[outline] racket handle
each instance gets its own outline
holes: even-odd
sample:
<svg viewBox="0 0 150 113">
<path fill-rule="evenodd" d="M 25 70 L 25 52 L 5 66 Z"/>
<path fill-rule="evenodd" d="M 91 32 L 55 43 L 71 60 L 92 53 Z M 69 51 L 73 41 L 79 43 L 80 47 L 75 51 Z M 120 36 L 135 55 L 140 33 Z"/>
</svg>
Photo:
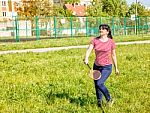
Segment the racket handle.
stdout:
<svg viewBox="0 0 150 113">
<path fill-rule="evenodd" d="M 91 69 L 90 65 L 88 63 L 86 64 L 89 68 L 90 69 Z M 84 59 L 83 60 L 84 62 Z"/>
<path fill-rule="evenodd" d="M 86 65 L 89 67 L 90 70 L 91 68 L 89 65 L 89 64 Z"/>
</svg>

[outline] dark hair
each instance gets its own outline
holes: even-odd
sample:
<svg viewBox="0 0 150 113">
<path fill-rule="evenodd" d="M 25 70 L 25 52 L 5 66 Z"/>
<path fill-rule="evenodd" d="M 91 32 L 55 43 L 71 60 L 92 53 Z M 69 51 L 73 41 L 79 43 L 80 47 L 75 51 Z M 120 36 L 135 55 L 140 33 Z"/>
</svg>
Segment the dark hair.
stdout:
<svg viewBox="0 0 150 113">
<path fill-rule="evenodd" d="M 109 33 L 108 34 L 108 38 L 114 39 L 113 38 L 111 32 L 111 30 L 109 26 L 110 25 L 105 24 L 101 24 L 99 27 L 99 29 L 106 29 Z"/>
</svg>

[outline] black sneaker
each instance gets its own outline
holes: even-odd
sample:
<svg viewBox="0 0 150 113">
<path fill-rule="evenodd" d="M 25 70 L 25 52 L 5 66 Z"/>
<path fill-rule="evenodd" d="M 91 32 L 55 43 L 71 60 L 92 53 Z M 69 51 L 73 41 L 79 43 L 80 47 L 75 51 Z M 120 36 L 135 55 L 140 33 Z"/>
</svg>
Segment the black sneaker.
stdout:
<svg viewBox="0 0 150 113">
<path fill-rule="evenodd" d="M 103 102 L 102 101 L 98 101 L 97 105 L 99 106 L 97 107 L 102 107 Z"/>
<path fill-rule="evenodd" d="M 98 104 L 98 106 L 102 111 L 102 113 L 105 113 L 103 107 L 102 108 L 103 101 L 98 101 L 97 106 Z"/>
<path fill-rule="evenodd" d="M 98 107 L 102 107 L 102 103 L 99 102 L 97 103 Z"/>
</svg>

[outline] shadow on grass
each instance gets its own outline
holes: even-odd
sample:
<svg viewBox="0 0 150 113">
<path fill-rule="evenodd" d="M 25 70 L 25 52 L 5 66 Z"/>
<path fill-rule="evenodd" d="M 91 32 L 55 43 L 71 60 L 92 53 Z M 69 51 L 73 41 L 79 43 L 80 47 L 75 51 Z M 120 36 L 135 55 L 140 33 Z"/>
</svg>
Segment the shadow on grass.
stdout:
<svg viewBox="0 0 150 113">
<path fill-rule="evenodd" d="M 0 42 L 6 42 L 4 43 L 11 42 L 23 42 L 34 41 L 47 39 L 45 40 L 49 39 L 53 39 L 51 40 L 57 39 L 70 38 L 72 38 L 71 36 L 66 36 L 62 37 L 56 36 L 58 37 L 51 37 L 47 36 L 49 37 L 41 37 L 37 39 L 36 37 L 32 38 L 19 38 L 17 41 L 14 37 L 13 39 L 11 38 L 7 39 L 3 38 L 5 39 L 0 39 Z M 75 38 L 82 37 L 86 37 L 84 36 L 73 36 L 73 38 Z"/>
<path fill-rule="evenodd" d="M 18 40 L 18 42 L 22 42 L 33 41 L 37 41 L 37 39 L 35 38 L 21 38 Z M 17 41 L 16 39 L 0 39 L 0 42 L 17 42 Z M 46 39 L 51 39 L 48 37 L 44 38 L 40 38 L 39 40 Z"/>
<path fill-rule="evenodd" d="M 71 93 L 69 96 L 69 91 L 67 94 L 66 92 L 60 93 L 55 93 L 57 94 L 53 93 L 51 92 L 53 91 L 49 92 L 49 93 L 44 96 L 46 96 L 46 100 L 47 104 L 53 104 L 55 102 L 56 98 L 62 99 L 66 99 L 70 101 L 69 102 L 72 104 L 75 104 L 79 106 L 84 106 L 89 104 L 93 104 L 95 102 L 89 101 L 93 99 L 87 94 L 86 94 L 79 96 L 71 96 Z"/>
</svg>

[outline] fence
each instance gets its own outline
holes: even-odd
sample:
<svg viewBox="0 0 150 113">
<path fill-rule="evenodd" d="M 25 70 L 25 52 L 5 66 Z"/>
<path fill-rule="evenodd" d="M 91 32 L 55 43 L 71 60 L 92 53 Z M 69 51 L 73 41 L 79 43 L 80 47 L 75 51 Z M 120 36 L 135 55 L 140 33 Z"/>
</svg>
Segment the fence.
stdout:
<svg viewBox="0 0 150 113">
<path fill-rule="evenodd" d="M 132 19 L 128 17 L 119 18 L 115 17 L 25 17 L 12 17 L 6 20 L 0 21 L 0 40 L 2 41 L 13 40 L 19 42 L 17 41 L 30 40 L 37 40 L 47 38 L 76 37 L 83 37 L 96 36 L 100 33 L 99 32 L 98 28 L 100 24 L 105 23 L 111 26 L 113 36 L 114 35 L 128 35 L 141 34 L 145 34 L 150 32 L 150 17 L 137 17 L 136 19 Z M 0 17 L 0 20 L 2 20 L 2 17 Z"/>
</svg>

